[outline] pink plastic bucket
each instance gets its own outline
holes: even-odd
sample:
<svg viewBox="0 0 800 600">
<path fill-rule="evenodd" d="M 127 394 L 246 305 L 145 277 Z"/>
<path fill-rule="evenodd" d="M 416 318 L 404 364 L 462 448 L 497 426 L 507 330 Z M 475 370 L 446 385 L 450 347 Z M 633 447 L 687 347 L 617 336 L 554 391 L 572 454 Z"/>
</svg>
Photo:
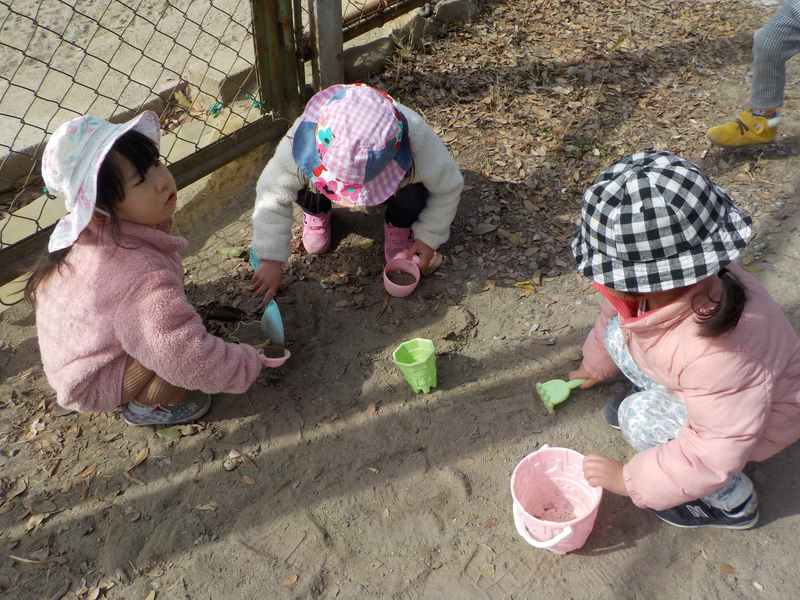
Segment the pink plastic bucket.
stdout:
<svg viewBox="0 0 800 600">
<path fill-rule="evenodd" d="M 511 491 L 513 499 L 513 516 L 518 533 L 532 546 L 561 554 L 580 548 L 585 542 L 592 530 L 602 496 L 602 488 L 590 486 L 583 475 L 582 463 L 584 456 L 574 450 L 563 448 L 551 448 L 546 445 L 537 451 L 526 456 L 514 469 L 511 479 Z"/>
</svg>

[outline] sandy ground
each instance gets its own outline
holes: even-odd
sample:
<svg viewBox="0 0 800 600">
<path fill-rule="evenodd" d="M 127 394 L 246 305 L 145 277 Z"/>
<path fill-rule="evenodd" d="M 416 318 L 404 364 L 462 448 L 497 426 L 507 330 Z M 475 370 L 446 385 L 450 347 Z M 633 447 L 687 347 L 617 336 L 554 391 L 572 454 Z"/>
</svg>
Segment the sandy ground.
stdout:
<svg viewBox="0 0 800 600">
<path fill-rule="evenodd" d="M 457 108 L 497 111 L 490 129 L 459 130 L 415 78 L 393 80 L 391 72 L 381 83 L 440 127 L 465 174 L 467 185 L 442 266 L 407 299 L 387 298 L 380 282 L 382 237 L 380 213 L 337 211 L 335 248 L 328 256 L 313 258 L 294 252 L 278 299 L 293 357 L 283 368 L 266 370 L 246 395 L 217 395 L 206 419 L 169 440 L 153 428 L 128 428 L 117 414 L 68 414 L 58 407 L 41 369 L 32 309 L 20 304 L 0 315 L 0 541 L 0 597 L 18 600 L 107 597 L 116 599 L 353 598 L 441 599 L 658 598 L 789 600 L 797 597 L 800 513 L 797 443 L 766 462 L 747 466 L 761 500 L 761 522 L 751 531 L 677 530 L 619 496 L 604 494 L 592 535 L 581 549 L 563 556 L 531 547 L 516 534 L 511 513 L 510 474 L 521 458 L 545 444 L 628 459 L 629 447 L 601 418 L 601 406 L 626 387 L 620 380 L 576 392 L 549 416 L 533 390 L 535 382 L 564 376 L 579 364 L 581 344 L 596 314 L 600 299 L 574 271 L 567 247 L 577 212 L 576 194 L 611 157 L 580 157 L 581 173 L 551 202 L 537 203 L 540 195 L 519 177 L 500 176 L 492 149 L 504 133 L 515 137 L 509 114 L 483 100 L 499 88 Z M 761 150 L 730 152 L 705 147 L 704 130 L 747 103 L 748 35 L 769 13 L 750 13 L 747 3 L 729 3 L 750 18 L 737 23 L 740 38 L 716 43 L 712 26 L 684 64 L 647 66 L 648 72 L 675 105 L 655 116 L 652 107 L 629 105 L 635 118 L 607 126 L 607 139 L 622 139 L 617 155 L 655 144 L 699 162 L 757 219 L 757 230 L 744 259 L 800 328 L 797 162 L 800 151 L 800 115 L 795 97 L 795 69 L 779 142 Z M 267 147 L 240 159 L 183 192 L 176 230 L 191 241 L 185 256 L 188 294 L 215 333 L 259 343 L 257 300 L 251 298 L 246 260 L 221 257 L 219 248 L 248 245 L 255 179 L 271 153 Z M 419 336 L 435 341 L 439 383 L 431 393 L 414 394 L 390 359 L 397 344 Z M 499 58 L 507 48 L 493 37 L 507 13 L 496 13 L 438 42 L 439 47 L 468 38 Z M 529 178 L 545 178 L 557 151 L 551 148 L 535 167 L 523 162 Z M 607 19 L 627 23 L 640 4 L 628 11 L 607 10 Z M 665 25 L 676 39 L 688 35 L 677 18 Z M 534 265 L 543 271 L 533 290 L 512 286 L 534 278 Z M 696 7 L 701 17 L 718 15 L 716 3 Z M 722 60 L 702 62 L 721 48 L 734 48 Z M 553 26 L 565 16 L 544 10 L 545 22 Z M 622 69 L 610 56 L 611 71 Z"/>
</svg>

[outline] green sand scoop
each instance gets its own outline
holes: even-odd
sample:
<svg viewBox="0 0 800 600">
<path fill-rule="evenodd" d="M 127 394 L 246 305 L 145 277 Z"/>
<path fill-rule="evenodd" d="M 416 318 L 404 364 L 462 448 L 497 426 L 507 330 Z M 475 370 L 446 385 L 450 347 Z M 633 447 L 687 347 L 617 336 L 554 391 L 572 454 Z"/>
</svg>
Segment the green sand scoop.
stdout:
<svg viewBox="0 0 800 600">
<path fill-rule="evenodd" d="M 566 400 L 570 396 L 570 391 L 584 383 L 587 379 L 575 379 L 568 381 L 555 379 L 542 383 L 536 383 L 536 391 L 543 402 L 549 414 L 554 414 L 554 406 Z"/>
</svg>

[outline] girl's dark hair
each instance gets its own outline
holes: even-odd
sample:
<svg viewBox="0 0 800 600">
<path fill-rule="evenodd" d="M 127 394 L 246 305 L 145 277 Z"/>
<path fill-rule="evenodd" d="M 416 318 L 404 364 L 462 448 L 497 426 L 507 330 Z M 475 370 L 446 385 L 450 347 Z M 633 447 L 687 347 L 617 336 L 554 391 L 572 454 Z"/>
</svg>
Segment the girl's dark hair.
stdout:
<svg viewBox="0 0 800 600">
<path fill-rule="evenodd" d="M 742 314 L 748 299 L 746 289 L 737 276 L 725 268 L 722 268 L 717 275 L 720 279 L 721 285 L 721 296 L 713 308 L 704 310 L 693 309 L 698 316 L 696 320 L 700 327 L 699 335 L 704 338 L 716 338 L 736 327 Z"/>
<path fill-rule="evenodd" d="M 119 245 L 119 225 L 116 207 L 124 199 L 125 193 L 124 180 L 118 157 L 121 156 L 130 161 L 140 176 L 144 177 L 150 168 L 158 162 L 160 157 L 158 146 L 149 137 L 135 130 L 129 130 L 117 139 L 101 165 L 97 175 L 96 198 L 95 206 L 110 214 L 110 230 L 115 242 Z M 24 300 L 35 304 L 35 293 L 39 284 L 53 273 L 66 265 L 66 258 L 71 247 L 51 252 L 45 251 L 32 270 L 24 289 Z"/>
</svg>

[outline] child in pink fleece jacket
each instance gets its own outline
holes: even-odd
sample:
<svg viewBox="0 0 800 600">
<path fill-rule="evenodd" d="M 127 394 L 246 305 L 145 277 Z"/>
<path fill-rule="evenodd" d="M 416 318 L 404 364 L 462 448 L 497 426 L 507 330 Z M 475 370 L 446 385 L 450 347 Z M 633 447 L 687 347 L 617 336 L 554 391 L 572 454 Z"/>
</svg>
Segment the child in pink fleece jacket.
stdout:
<svg viewBox="0 0 800 600">
<path fill-rule="evenodd" d="M 60 126 L 48 142 L 43 157 L 42 173 L 49 193 L 63 196 L 68 214 L 58 222 L 50 238 L 48 251 L 25 284 L 25 298 L 35 303 L 38 337 L 44 369 L 61 405 L 77 411 L 109 411 L 121 406 L 124 420 L 132 425 L 178 424 L 198 419 L 210 408 L 212 392 L 242 393 L 255 381 L 263 365 L 264 355 L 251 346 L 228 343 L 207 333 L 200 318 L 187 299 L 183 287 L 183 267 L 178 252 L 186 247 L 186 239 L 169 235 L 177 198 L 175 180 L 159 158 L 160 130 L 158 116 L 148 111 L 119 126 L 91 116 L 79 117 Z M 206 393 L 187 393 L 188 388 Z"/>
<path fill-rule="evenodd" d="M 590 387 L 622 372 L 632 383 L 634 389 L 611 400 L 602 411 L 609 425 L 620 430 L 637 453 L 626 465 L 602 455 L 588 455 L 584 461 L 584 474 L 590 484 L 631 498 L 637 506 L 654 509 L 659 518 L 678 527 L 752 528 L 758 520 L 758 502 L 751 480 L 741 472 L 747 461 L 763 461 L 800 438 L 800 340 L 778 305 L 757 280 L 732 262 L 740 255 L 751 233 L 751 220 L 736 207 L 724 190 L 712 183 L 696 165 L 664 151 L 651 151 L 622 158 L 602 172 L 584 194 L 581 227 L 571 244 L 580 271 L 591 279 L 605 298 L 599 318 L 584 345 L 582 366 L 569 377 L 587 379 L 580 387 Z"/>
</svg>

